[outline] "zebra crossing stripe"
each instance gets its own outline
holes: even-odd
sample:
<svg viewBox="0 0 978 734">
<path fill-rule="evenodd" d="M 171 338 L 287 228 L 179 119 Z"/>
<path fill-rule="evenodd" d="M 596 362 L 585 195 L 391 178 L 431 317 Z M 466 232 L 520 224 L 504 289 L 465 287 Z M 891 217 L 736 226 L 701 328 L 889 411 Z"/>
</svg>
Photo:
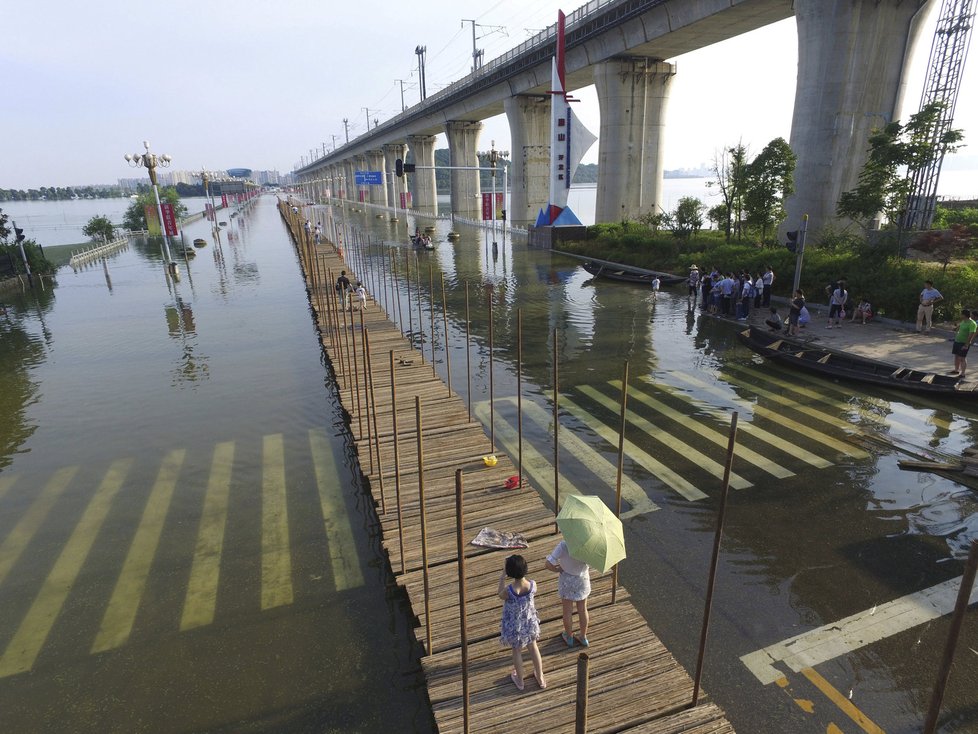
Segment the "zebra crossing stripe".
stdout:
<svg viewBox="0 0 978 734">
<path fill-rule="evenodd" d="M 638 414 L 626 409 L 626 417 L 629 422 L 645 434 L 661 443 L 683 458 L 691 459 L 691 447 L 672 433 L 655 424 Z M 601 393 L 593 387 L 582 385 L 577 388 L 587 396 L 610 410 L 620 409 L 618 403 Z M 724 466 L 701 453 L 695 457 L 696 464 L 716 478 L 723 478 Z M 752 486 L 752 483 L 735 472 L 730 472 L 730 486 L 736 489 L 742 489 Z M 686 499 L 701 499 L 707 495 L 700 492 L 702 496 L 688 497 Z M 632 389 L 629 396 L 634 398 L 637 394 Z M 633 458 L 633 454 L 629 450 L 629 456 Z M 636 446 L 636 451 L 643 451 Z M 618 384 L 620 389 L 620 380 Z"/>
<path fill-rule="evenodd" d="M 523 473 L 532 478 L 538 487 L 542 489 L 552 502 L 554 498 L 553 479 L 553 464 L 528 442 L 523 442 L 523 460 L 522 467 Z M 496 440 L 514 460 L 518 455 L 518 433 L 506 420 L 500 420 L 498 415 L 494 423 Z M 484 425 L 489 423 L 489 402 L 485 401 L 474 404 L 473 408 L 476 416 Z M 560 481 L 560 489 L 562 497 L 570 494 L 579 495 L 583 493 L 569 480 L 561 474 Z"/>
<path fill-rule="evenodd" d="M 794 472 L 786 468 L 742 444 L 735 444 L 735 456 L 740 459 L 755 466 L 765 472 L 776 478 L 783 479 L 795 476 Z M 649 395 L 641 391 L 633 391 L 634 399 L 656 410 L 661 414 L 683 425 L 688 425 L 689 417 L 683 414 Z M 695 428 L 696 434 L 725 450 L 729 442 L 729 437 L 723 433 L 700 423 Z M 620 389 L 620 380 L 609 382 L 614 387 Z"/>
<path fill-rule="evenodd" d="M 293 603 L 293 590 L 291 571 L 284 457 L 284 442 L 281 434 L 263 436 L 262 501 L 262 543 L 261 606 L 263 610 Z"/>
<path fill-rule="evenodd" d="M 228 510 L 231 476 L 235 450 L 234 442 L 222 442 L 215 446 L 192 565 L 180 625 L 182 631 L 210 624 L 214 620 L 225 529 Z"/>
<path fill-rule="evenodd" d="M 123 566 L 91 651 L 95 653 L 113 649 L 125 644 L 130 635 L 147 580 L 176 484 L 186 453 L 184 449 L 169 451 L 163 460 Z"/>
<path fill-rule="evenodd" d="M 323 429 L 309 429 L 309 440 L 315 472 L 336 590 L 341 591 L 362 586 L 364 582 L 349 514 L 345 502 L 341 486 L 327 437 Z"/>
<path fill-rule="evenodd" d="M 2 585 L 6 577 L 45 519 L 59 497 L 74 477 L 78 470 L 77 465 L 60 469 L 55 473 L 38 496 L 5 539 L 0 547 L 0 585 Z"/>
<path fill-rule="evenodd" d="M 6 476 L 0 476 L 0 500 L 7 493 L 17 480 L 19 475 L 10 475 Z"/>
<path fill-rule="evenodd" d="M 765 416 L 781 425 L 809 438 L 812 438 L 810 429 L 796 422 L 782 417 L 739 398 L 732 393 L 727 393 L 694 377 L 684 374 L 672 375 L 684 383 L 701 390 L 736 402 L 740 408 L 758 417 Z M 745 421 L 738 424 L 738 429 L 756 437 L 760 440 L 816 468 L 825 468 L 835 465 L 830 461 L 800 447 L 796 444 L 759 427 L 753 422 Z M 691 404 L 692 400 L 685 396 L 676 396 Z M 841 447 L 847 447 L 842 442 L 834 441 Z"/>
<path fill-rule="evenodd" d="M 44 583 L 23 621 L 0 659 L 0 678 L 26 671 L 31 669 L 53 626 L 99 532 L 112 503 L 132 465 L 132 459 L 124 459 L 113 462 L 88 505 Z"/>
<path fill-rule="evenodd" d="M 577 460 L 581 462 L 601 480 L 614 490 L 617 484 L 617 467 L 600 454 L 591 446 L 570 431 L 561 431 L 559 442 L 568 448 Z M 646 492 L 632 478 L 622 475 L 622 496 L 632 508 L 622 514 L 622 519 L 655 511 L 661 508 L 650 500 Z M 539 405 L 526 399 L 523 403 L 524 413 L 534 422 L 546 428 L 552 420 L 551 414 Z"/>
<path fill-rule="evenodd" d="M 652 457 L 645 451 L 629 440 L 625 438 L 624 447 L 630 459 L 641 466 L 652 475 L 687 499 L 693 501 L 705 498 L 707 495 L 683 477 Z M 617 444 L 619 433 L 599 421 L 594 421 L 592 416 L 572 400 L 562 394 L 561 399 L 561 406 L 599 436 L 613 445 Z"/>
</svg>

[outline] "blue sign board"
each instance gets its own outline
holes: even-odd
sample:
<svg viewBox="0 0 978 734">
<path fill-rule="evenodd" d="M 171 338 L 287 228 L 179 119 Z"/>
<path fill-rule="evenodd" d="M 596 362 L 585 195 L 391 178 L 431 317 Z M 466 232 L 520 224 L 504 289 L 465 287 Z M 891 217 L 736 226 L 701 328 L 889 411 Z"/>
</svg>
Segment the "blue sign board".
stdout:
<svg viewBox="0 0 978 734">
<path fill-rule="evenodd" d="M 355 185 L 383 185 L 383 171 L 359 171 L 355 171 Z"/>
</svg>

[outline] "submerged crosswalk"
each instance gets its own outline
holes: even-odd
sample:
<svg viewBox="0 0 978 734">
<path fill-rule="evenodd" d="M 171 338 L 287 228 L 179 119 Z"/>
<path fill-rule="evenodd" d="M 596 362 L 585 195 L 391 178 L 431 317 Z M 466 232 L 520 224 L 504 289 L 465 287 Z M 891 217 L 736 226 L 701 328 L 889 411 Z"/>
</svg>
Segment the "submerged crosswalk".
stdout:
<svg viewBox="0 0 978 734">
<path fill-rule="evenodd" d="M 227 597 L 255 598 L 254 614 L 294 603 L 297 580 L 293 559 L 296 541 L 287 508 L 300 489 L 314 483 L 316 490 L 298 501 L 317 498 L 322 514 L 319 524 L 329 566 L 307 576 L 331 580 L 338 593 L 364 585 L 357 543 L 329 437 L 323 429 L 313 429 L 289 439 L 278 433 L 261 437 L 260 446 L 223 440 L 206 451 L 179 447 L 164 454 L 157 467 L 140 467 L 132 457 L 116 459 L 103 469 L 75 466 L 58 469 L 32 490 L 28 478 L 13 474 L 0 477 L 0 512 L 8 521 L 6 535 L 0 539 L 0 599 L 7 609 L 21 608 L 20 618 L 8 613 L 0 617 L 0 678 L 30 671 L 57 629 L 72 625 L 65 617 L 73 594 L 82 596 L 101 617 L 86 648 L 93 654 L 110 652 L 129 643 L 146 615 L 147 600 L 181 596 L 177 625 L 182 632 L 210 625 L 221 615 L 222 602 L 240 606 L 240 599 L 225 600 L 221 592 L 221 574 L 230 566 L 257 555 L 255 590 L 223 589 Z M 245 518 L 257 502 L 258 523 L 245 523 L 261 537 L 230 527 L 229 516 Z M 45 565 L 49 544 L 41 535 L 56 536 L 63 527 L 67 537 Z M 234 465 L 245 451 L 260 455 L 260 468 Z M 79 497 L 85 498 L 76 519 L 66 521 Z M 185 526 L 190 525 L 196 541 L 184 547 Z M 106 560 L 106 547 L 118 548 L 119 561 Z M 135 527 L 120 526 L 125 517 L 135 521 Z M 109 575 L 104 567 L 117 568 Z"/>
</svg>

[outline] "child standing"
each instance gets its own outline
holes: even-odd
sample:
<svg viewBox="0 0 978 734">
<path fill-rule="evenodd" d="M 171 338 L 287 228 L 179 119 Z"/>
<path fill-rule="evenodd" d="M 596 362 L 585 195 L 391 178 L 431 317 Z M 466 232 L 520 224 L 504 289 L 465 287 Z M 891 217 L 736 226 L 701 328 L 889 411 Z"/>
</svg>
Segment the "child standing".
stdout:
<svg viewBox="0 0 978 734">
<path fill-rule="evenodd" d="M 658 275 L 654 275 L 651 281 L 652 301 L 654 304 L 657 300 L 657 296 L 660 289 L 661 281 Z"/>
<path fill-rule="evenodd" d="M 367 295 L 366 290 L 362 283 L 363 282 L 357 282 L 355 292 L 358 298 L 359 304 L 359 309 L 362 311 L 366 309 L 367 299 Z"/>
<path fill-rule="evenodd" d="M 589 647 L 587 633 L 589 622 L 589 614 L 587 608 L 587 599 L 591 590 L 588 565 L 572 557 L 565 541 L 561 540 L 550 555 L 546 559 L 546 568 L 560 574 L 558 578 L 558 592 L 562 602 L 563 625 L 565 630 L 560 634 L 567 647 L 573 647 L 576 641 L 584 647 Z M 573 635 L 572 617 L 574 604 L 576 604 L 580 628 L 578 636 Z"/>
<path fill-rule="evenodd" d="M 514 555 L 506 558 L 505 569 L 499 578 L 498 595 L 504 602 L 501 623 L 501 643 L 511 647 L 514 668 L 510 675 L 511 679 L 518 690 L 524 690 L 522 650 L 525 646 L 529 649 L 535 677 L 541 689 L 546 687 L 546 681 L 543 673 L 542 660 L 537 644 L 540 634 L 539 620 L 534 601 L 536 590 L 536 583 L 525 578 L 527 570 L 527 562 L 521 555 Z M 507 577 L 514 578 L 514 583 L 506 585 Z"/>
</svg>

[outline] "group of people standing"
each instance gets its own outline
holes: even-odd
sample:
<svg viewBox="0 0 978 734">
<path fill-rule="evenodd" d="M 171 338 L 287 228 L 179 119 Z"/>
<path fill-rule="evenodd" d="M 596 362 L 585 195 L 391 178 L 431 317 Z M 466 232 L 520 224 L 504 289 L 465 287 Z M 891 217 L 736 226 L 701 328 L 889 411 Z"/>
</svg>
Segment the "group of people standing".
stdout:
<svg viewBox="0 0 978 734">
<path fill-rule="evenodd" d="M 768 265 L 763 273 L 752 274 L 748 271 L 722 273 L 718 268 L 713 267 L 710 272 L 701 274 L 697 266 L 692 265 L 687 280 L 689 302 L 694 308 L 699 296 L 702 309 L 714 314 L 746 321 L 749 317 L 751 308 L 768 307 L 770 303 L 775 276 L 772 267 Z"/>
<path fill-rule="evenodd" d="M 978 323 L 974 318 L 978 313 L 970 309 L 962 309 L 961 314 L 961 320 L 956 328 L 952 346 L 952 353 L 954 361 L 954 369 L 948 374 L 962 379 L 966 376 L 967 366 L 967 355 L 978 331 Z M 943 295 L 934 286 L 933 281 L 927 280 L 919 296 L 919 301 L 916 324 L 916 333 L 927 333 L 931 330 L 933 322 L 933 313 L 935 305 L 944 299 Z"/>
<path fill-rule="evenodd" d="M 518 690 L 524 690 L 525 681 L 523 668 L 522 649 L 529 651 L 536 681 L 541 689 L 547 688 L 541 655 L 537 643 L 540 637 L 540 620 L 535 606 L 536 582 L 525 578 L 529 568 L 526 561 L 520 554 L 507 557 L 499 580 L 497 594 L 503 601 L 500 641 L 512 649 L 513 669 L 510 674 L 510 679 Z M 589 566 L 573 557 L 569 552 L 566 541 L 561 540 L 546 559 L 545 564 L 548 570 L 558 573 L 558 593 L 561 599 L 564 631 L 560 634 L 563 641 L 569 648 L 577 645 L 586 648 L 590 645 L 587 635 L 589 620 L 587 601 L 591 591 Z M 575 635 L 572 624 L 575 605 L 578 614 L 579 630 Z M 512 583 L 506 584 L 507 577 L 513 579 Z"/>
</svg>

